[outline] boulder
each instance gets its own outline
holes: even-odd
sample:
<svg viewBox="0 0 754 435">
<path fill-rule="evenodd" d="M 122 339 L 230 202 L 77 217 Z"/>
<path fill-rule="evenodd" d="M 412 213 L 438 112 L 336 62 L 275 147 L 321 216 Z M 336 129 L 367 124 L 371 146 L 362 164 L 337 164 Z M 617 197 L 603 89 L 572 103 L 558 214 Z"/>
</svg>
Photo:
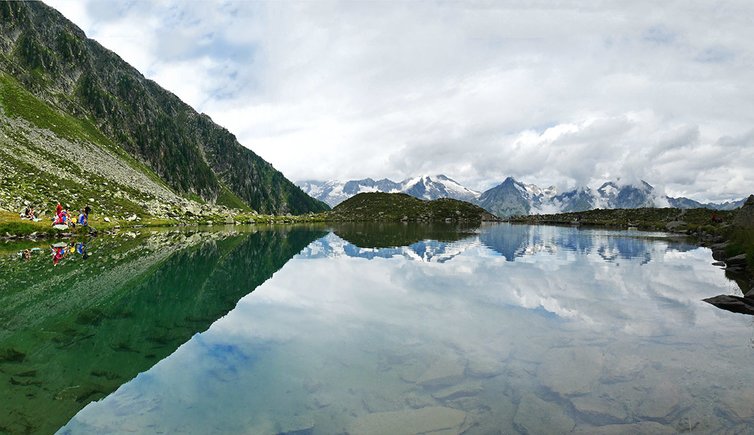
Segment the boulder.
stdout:
<svg viewBox="0 0 754 435">
<path fill-rule="evenodd" d="M 745 267 L 747 259 L 746 254 L 741 254 L 726 259 L 725 262 L 728 267 Z"/>
<path fill-rule="evenodd" d="M 737 313 L 752 315 L 754 315 L 754 298 L 746 297 L 742 297 L 731 295 L 719 295 L 714 297 L 703 299 L 704 301 L 722 309 Z"/>
</svg>

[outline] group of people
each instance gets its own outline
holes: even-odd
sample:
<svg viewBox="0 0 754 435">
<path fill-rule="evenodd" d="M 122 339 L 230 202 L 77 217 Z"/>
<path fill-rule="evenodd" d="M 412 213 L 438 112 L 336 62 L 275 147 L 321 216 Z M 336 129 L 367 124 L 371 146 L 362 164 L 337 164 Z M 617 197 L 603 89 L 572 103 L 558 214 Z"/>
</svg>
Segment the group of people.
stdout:
<svg viewBox="0 0 754 435">
<path fill-rule="evenodd" d="M 53 225 L 65 225 L 71 227 L 77 224 L 83 226 L 88 226 L 89 216 L 91 209 L 88 205 L 83 209 L 79 210 L 79 214 L 78 219 L 74 222 L 70 213 L 68 210 L 63 208 L 59 202 L 56 207 L 55 217 L 53 219 Z"/>
</svg>

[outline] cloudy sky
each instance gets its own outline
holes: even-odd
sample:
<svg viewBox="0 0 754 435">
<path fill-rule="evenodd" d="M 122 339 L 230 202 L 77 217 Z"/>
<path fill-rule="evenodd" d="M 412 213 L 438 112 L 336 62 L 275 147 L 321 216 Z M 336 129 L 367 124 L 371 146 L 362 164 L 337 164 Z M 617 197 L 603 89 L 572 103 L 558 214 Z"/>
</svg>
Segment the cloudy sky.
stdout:
<svg viewBox="0 0 754 435">
<path fill-rule="evenodd" d="M 749 0 L 656 2 L 482 1 L 247 1 L 45 0 L 93 37 L 155 81 L 236 134 L 240 142 L 262 156 L 291 179 L 403 178 L 423 174 L 443 173 L 474 189 L 487 189 L 510 175 L 526 182 L 563 188 L 618 179 L 628 182 L 642 178 L 671 195 L 701 200 L 726 200 L 754 193 L 754 6 Z"/>
</svg>

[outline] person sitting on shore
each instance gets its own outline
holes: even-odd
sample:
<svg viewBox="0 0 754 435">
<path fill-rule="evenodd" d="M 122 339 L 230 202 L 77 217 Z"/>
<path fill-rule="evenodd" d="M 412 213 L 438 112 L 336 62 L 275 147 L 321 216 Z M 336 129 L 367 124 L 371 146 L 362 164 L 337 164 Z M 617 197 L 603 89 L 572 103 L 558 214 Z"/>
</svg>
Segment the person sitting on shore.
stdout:
<svg viewBox="0 0 754 435">
<path fill-rule="evenodd" d="M 87 226 L 88 224 L 88 218 L 86 213 L 82 210 L 80 210 L 80 212 L 77 223 L 82 226 Z"/>
</svg>

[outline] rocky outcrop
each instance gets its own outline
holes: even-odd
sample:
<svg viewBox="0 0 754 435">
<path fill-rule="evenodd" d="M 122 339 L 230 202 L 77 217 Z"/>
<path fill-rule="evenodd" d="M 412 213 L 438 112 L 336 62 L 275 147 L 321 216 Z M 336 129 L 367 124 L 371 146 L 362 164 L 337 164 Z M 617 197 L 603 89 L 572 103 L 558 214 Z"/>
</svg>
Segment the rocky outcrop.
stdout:
<svg viewBox="0 0 754 435">
<path fill-rule="evenodd" d="M 754 229 L 754 195 L 750 195 L 744 204 L 738 212 L 737 212 L 733 222 L 735 226 L 742 228 L 749 229 Z"/>
</svg>

